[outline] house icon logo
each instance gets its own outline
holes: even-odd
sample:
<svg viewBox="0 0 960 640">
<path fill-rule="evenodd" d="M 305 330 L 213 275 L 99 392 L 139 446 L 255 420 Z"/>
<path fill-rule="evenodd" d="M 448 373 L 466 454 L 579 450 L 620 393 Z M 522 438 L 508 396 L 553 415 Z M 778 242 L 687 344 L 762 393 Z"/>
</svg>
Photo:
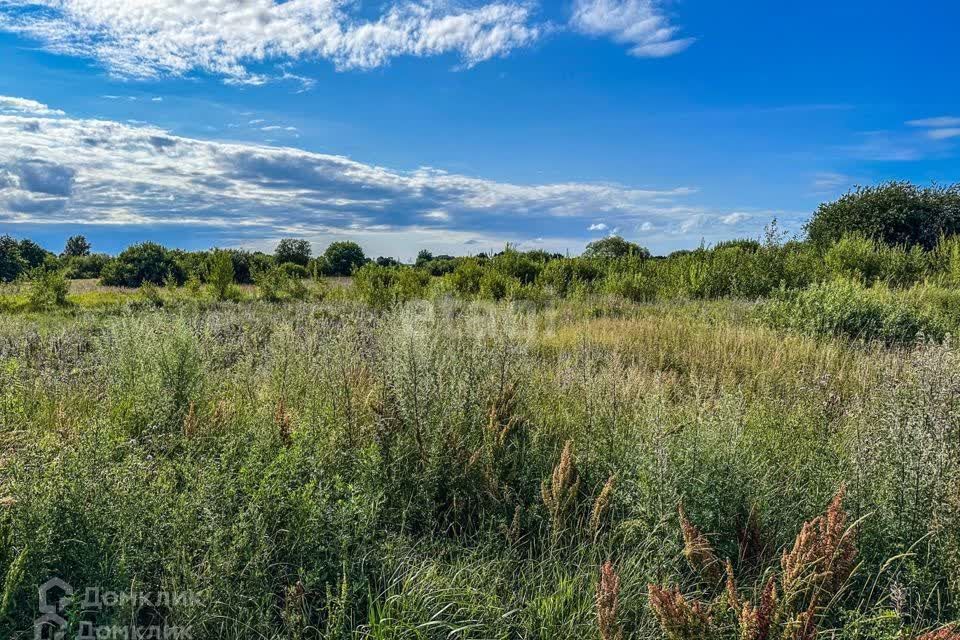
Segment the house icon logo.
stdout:
<svg viewBox="0 0 960 640">
<path fill-rule="evenodd" d="M 63 615 L 70 603 L 74 591 L 73 587 L 60 578 L 54 577 L 41 584 L 38 589 L 40 617 L 36 619 L 34 624 L 35 640 L 64 640 L 67 622 Z"/>
</svg>

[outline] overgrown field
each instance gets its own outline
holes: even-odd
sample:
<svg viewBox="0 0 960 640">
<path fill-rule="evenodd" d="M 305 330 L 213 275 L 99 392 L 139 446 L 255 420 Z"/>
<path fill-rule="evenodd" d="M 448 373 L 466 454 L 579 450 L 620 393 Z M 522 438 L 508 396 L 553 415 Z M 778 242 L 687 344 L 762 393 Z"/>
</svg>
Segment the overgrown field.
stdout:
<svg viewBox="0 0 960 640">
<path fill-rule="evenodd" d="M 39 586 L 53 575 L 84 591 L 187 595 L 85 608 L 82 596 L 63 605 L 66 637 L 75 637 L 85 623 L 104 629 L 177 629 L 202 639 L 414 638 L 949 638 L 960 595 L 960 356 L 944 332 L 937 340 L 858 342 L 774 320 L 796 314 L 734 301 L 640 304 L 604 299 L 519 305 L 438 297 L 380 308 L 329 295 L 325 301 L 148 303 L 0 316 L 0 637 L 33 638 Z"/>
</svg>

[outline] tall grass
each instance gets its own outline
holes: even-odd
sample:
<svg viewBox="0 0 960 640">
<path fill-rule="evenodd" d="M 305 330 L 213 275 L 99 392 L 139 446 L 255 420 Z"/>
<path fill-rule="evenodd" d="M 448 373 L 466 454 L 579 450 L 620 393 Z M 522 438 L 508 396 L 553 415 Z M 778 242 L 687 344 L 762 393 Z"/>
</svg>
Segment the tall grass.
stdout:
<svg viewBox="0 0 960 640">
<path fill-rule="evenodd" d="M 376 306 L 332 299 L 309 302 L 145 306 L 108 314 L 84 310 L 33 317 L 0 314 L 0 627 L 4 638 L 32 638 L 38 585 L 54 574 L 80 589 L 192 592 L 198 600 L 147 610 L 131 606 L 85 611 L 75 604 L 67 617 L 75 634 L 81 622 L 125 624 L 148 619 L 191 628 L 194 638 L 658 638 L 665 631 L 648 597 L 648 584 L 668 585 L 689 601 L 714 588 L 688 564 L 678 507 L 717 557 L 734 561 L 738 597 L 756 603 L 804 523 L 821 514 L 840 484 L 849 487 L 843 504 L 857 528 L 858 566 L 818 622 L 822 633 L 908 639 L 956 619 L 960 572 L 958 469 L 956 357 L 950 345 L 917 345 L 906 352 L 826 337 L 785 334 L 754 323 L 749 306 L 729 302 L 641 306 L 598 301 L 546 307 L 437 299 Z"/>
</svg>

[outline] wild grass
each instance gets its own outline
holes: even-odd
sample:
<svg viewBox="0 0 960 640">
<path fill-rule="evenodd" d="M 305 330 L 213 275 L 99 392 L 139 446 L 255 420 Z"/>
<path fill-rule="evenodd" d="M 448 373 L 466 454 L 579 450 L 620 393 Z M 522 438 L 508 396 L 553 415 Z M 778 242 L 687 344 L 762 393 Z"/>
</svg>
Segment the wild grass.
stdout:
<svg viewBox="0 0 960 640">
<path fill-rule="evenodd" d="M 127 624 L 149 620 L 190 628 L 194 638 L 601 638 L 669 637 L 661 612 L 669 603 L 727 601 L 725 559 L 731 559 L 739 617 L 709 628 L 718 638 L 737 638 L 772 600 L 771 579 L 783 604 L 795 558 L 813 558 L 796 539 L 836 541 L 837 528 L 856 528 L 856 565 L 832 591 L 813 606 L 820 637 L 895 639 L 950 633 L 960 591 L 960 467 L 957 431 L 960 362 L 950 343 L 890 348 L 777 330 L 756 323 L 752 304 L 736 302 L 636 305 L 609 298 L 549 305 L 434 300 L 371 306 L 331 289 L 322 300 L 182 300 L 160 288 L 161 307 L 148 303 L 140 291 L 115 293 L 144 303 L 0 316 L 0 630 L 9 639 L 33 637 L 38 585 L 54 574 L 80 589 L 191 592 L 196 600 L 148 610 L 131 606 L 86 611 L 74 604 L 67 618 L 75 635 L 81 622 Z M 832 507 L 834 520 L 817 520 L 842 484 L 847 495 Z M 791 617 L 811 609 L 808 590 L 788 607 Z M 649 584 L 664 588 L 651 603 Z"/>
</svg>

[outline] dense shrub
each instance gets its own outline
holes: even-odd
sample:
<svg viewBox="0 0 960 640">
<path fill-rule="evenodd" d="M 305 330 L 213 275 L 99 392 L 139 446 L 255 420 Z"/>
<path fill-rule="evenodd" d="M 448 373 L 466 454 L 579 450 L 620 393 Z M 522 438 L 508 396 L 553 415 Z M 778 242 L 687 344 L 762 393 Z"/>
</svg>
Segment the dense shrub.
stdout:
<svg viewBox="0 0 960 640">
<path fill-rule="evenodd" d="M 65 258 L 66 276 L 72 279 L 93 279 L 100 278 L 104 268 L 111 260 L 110 255 L 99 253 L 79 256 L 73 256 Z"/>
<path fill-rule="evenodd" d="M 759 315 L 768 325 L 815 335 L 825 335 L 867 340 L 876 340 L 889 344 L 907 343 L 922 337 L 942 339 L 947 329 L 947 323 L 921 297 L 898 292 L 882 284 L 868 288 L 856 280 L 839 279 L 815 284 L 804 290 L 781 291 L 759 308 Z"/>
<path fill-rule="evenodd" d="M 165 278 L 172 277 L 180 283 L 185 279 L 181 268 L 170 251 L 158 244 L 150 242 L 146 242 L 128 247 L 102 269 L 101 280 L 104 285 L 115 286 L 139 287 L 145 280 L 158 285 L 164 284 Z"/>
<path fill-rule="evenodd" d="M 54 270 L 37 269 L 32 273 L 29 304 L 32 310 L 40 311 L 67 305 L 67 297 L 69 290 L 69 283 L 61 272 Z"/>
<path fill-rule="evenodd" d="M 584 256 L 588 258 L 595 258 L 604 260 L 621 258 L 629 256 L 634 256 L 639 258 L 646 259 L 650 257 L 650 253 L 647 249 L 636 244 L 628 241 L 619 236 L 614 235 L 589 243 L 585 249 Z"/>
<path fill-rule="evenodd" d="M 258 290 L 260 298 L 269 302 L 277 302 L 287 299 L 304 299 L 308 292 L 301 278 L 291 276 L 288 268 L 288 264 L 273 264 L 262 270 L 254 270 L 253 278 Z"/>
<path fill-rule="evenodd" d="M 279 264 L 291 263 L 306 267 L 309 263 L 312 251 L 310 244 L 307 240 L 297 239 L 282 239 L 278 244 L 274 252 L 274 259 Z"/>
<path fill-rule="evenodd" d="M 481 281 L 484 275 L 485 271 L 480 260 L 476 258 L 469 258 L 461 260 L 457 266 L 446 278 L 453 292 L 460 297 L 465 299 L 469 299 L 479 295 L 480 291 Z"/>
<path fill-rule="evenodd" d="M 19 243 L 19 252 L 22 259 L 26 262 L 28 269 L 33 269 L 47 265 L 53 266 L 55 262 L 55 254 L 44 249 L 34 241 L 24 238 Z"/>
<path fill-rule="evenodd" d="M 207 267 L 207 281 L 210 286 L 216 300 L 227 300 L 235 297 L 234 290 L 235 274 L 232 257 L 228 251 L 214 250 L 210 256 Z"/>
<path fill-rule="evenodd" d="M 324 274 L 330 276 L 349 276 L 358 268 L 364 264 L 367 260 L 361 246 L 354 242 L 340 241 L 331 244 L 325 251 L 323 257 L 323 264 Z"/>
<path fill-rule="evenodd" d="M 24 273 L 28 267 L 26 260 L 21 256 L 18 242 L 9 235 L 0 236 L 0 282 L 10 282 L 16 279 Z"/>
<path fill-rule="evenodd" d="M 810 240 L 825 248 L 848 234 L 855 233 L 892 245 L 919 246 L 932 250 L 941 235 L 952 235 L 960 232 L 960 185 L 921 187 L 905 182 L 891 182 L 875 187 L 860 187 L 833 202 L 821 204 L 806 227 Z"/>
<path fill-rule="evenodd" d="M 372 307 L 384 309 L 396 304 L 424 297 L 431 277 L 422 270 L 404 266 L 382 266 L 371 262 L 359 268 L 354 274 L 353 288 L 359 298 Z"/>
</svg>

